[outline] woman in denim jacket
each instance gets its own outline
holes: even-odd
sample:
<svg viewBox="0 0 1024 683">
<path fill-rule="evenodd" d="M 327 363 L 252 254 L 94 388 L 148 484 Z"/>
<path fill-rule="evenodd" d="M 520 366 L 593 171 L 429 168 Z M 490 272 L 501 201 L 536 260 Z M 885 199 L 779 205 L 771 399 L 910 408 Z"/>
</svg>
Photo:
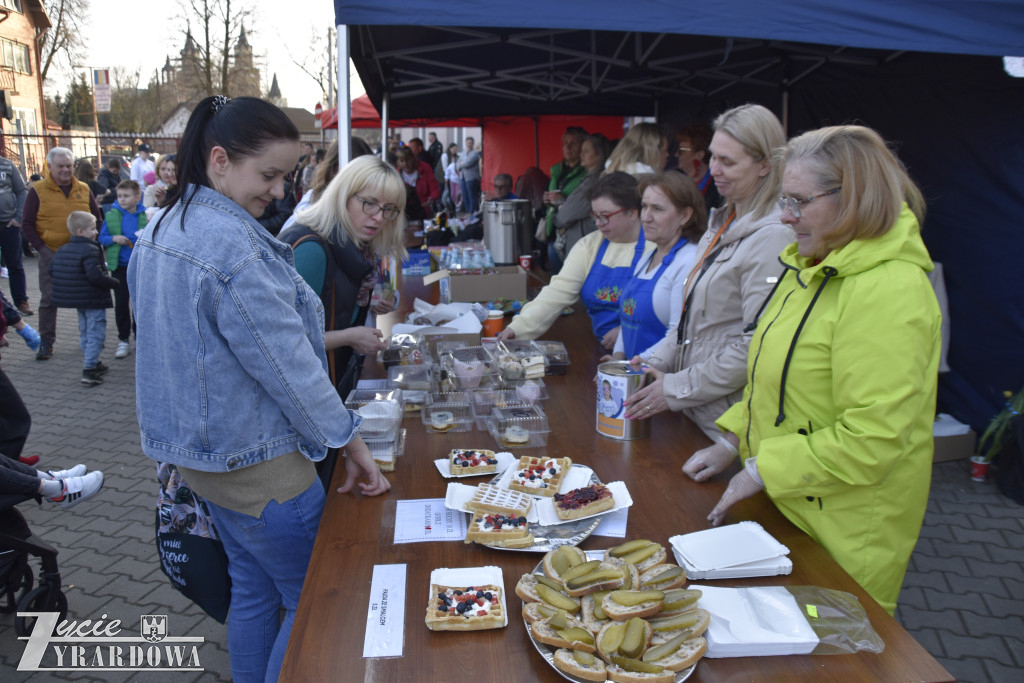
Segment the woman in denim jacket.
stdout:
<svg viewBox="0 0 1024 683">
<path fill-rule="evenodd" d="M 323 305 L 294 269 L 290 247 L 276 240 L 255 221 L 269 202 L 283 195 L 283 177 L 297 161 L 299 131 L 279 109 L 258 99 L 215 96 L 202 100 L 193 111 L 179 146 L 177 186 L 167 198 L 167 207 L 136 245 L 128 275 L 137 320 L 139 347 L 136 358 L 137 409 L 144 453 L 152 459 L 175 464 L 193 489 L 206 500 L 228 555 L 232 587 L 228 642 L 234 681 L 277 680 L 326 496 L 313 467 L 332 448 L 346 447 L 347 481 L 338 491 L 352 491 L 358 479 L 363 495 L 378 495 L 390 488 L 357 432 L 361 419 L 345 409 L 326 373 Z"/>
</svg>

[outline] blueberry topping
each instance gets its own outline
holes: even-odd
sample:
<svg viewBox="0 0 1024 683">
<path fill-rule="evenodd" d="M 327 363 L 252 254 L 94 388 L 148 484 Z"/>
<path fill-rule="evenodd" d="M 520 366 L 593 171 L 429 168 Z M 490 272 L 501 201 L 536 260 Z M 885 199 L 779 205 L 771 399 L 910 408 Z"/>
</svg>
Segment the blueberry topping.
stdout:
<svg viewBox="0 0 1024 683">
<path fill-rule="evenodd" d="M 484 598 L 489 601 L 493 599 L 493 596 L 491 592 L 487 592 L 483 594 Z"/>
<path fill-rule="evenodd" d="M 461 602 L 457 605 L 456 610 L 459 614 L 463 614 L 468 608 L 468 603 L 465 602 Z"/>
<path fill-rule="evenodd" d="M 457 590 L 453 591 L 454 595 L 462 595 L 463 592 L 460 590 Z"/>
<path fill-rule="evenodd" d="M 517 523 L 520 525 L 524 525 L 528 522 L 525 516 L 521 516 L 517 519 Z"/>
</svg>

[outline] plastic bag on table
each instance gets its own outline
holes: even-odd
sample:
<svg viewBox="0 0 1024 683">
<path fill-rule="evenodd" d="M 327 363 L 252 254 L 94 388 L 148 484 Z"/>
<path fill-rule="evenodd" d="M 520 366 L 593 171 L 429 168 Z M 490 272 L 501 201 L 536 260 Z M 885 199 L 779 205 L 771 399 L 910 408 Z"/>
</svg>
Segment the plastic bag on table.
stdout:
<svg viewBox="0 0 1024 683">
<path fill-rule="evenodd" d="M 882 653 L 885 644 L 872 627 L 861 604 L 855 596 L 849 593 L 816 586 L 786 586 L 787 590 L 793 595 L 811 627 L 818 636 L 820 641 L 811 654 L 847 654 L 857 652 Z"/>
</svg>

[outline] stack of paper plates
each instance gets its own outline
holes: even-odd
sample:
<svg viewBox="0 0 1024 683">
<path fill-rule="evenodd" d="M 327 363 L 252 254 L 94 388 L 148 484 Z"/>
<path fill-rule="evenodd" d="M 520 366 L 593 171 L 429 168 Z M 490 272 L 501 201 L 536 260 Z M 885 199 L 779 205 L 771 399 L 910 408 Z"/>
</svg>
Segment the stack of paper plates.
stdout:
<svg viewBox="0 0 1024 683">
<path fill-rule="evenodd" d="M 708 645 L 706 656 L 710 658 L 810 654 L 820 642 L 793 596 L 782 586 L 731 588 L 690 584 L 689 588 L 703 591 L 697 606 L 711 613 L 711 623 L 705 635 Z"/>
<path fill-rule="evenodd" d="M 747 521 L 740 523 L 672 537 L 669 539 L 679 565 L 684 568 L 689 579 L 740 578 L 791 574 L 793 565 L 788 557 L 789 549 L 780 543 L 755 522 Z"/>
</svg>

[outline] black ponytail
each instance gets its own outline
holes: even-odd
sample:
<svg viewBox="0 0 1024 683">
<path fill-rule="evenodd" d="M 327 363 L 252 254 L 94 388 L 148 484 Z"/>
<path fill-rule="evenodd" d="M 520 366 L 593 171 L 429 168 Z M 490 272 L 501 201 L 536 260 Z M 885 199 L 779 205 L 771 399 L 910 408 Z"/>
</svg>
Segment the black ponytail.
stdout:
<svg viewBox="0 0 1024 683">
<path fill-rule="evenodd" d="M 237 162 L 241 159 L 262 152 L 269 143 L 285 140 L 298 142 L 299 131 L 293 122 L 277 107 L 261 99 L 250 97 L 226 98 L 222 94 L 203 98 L 193 110 L 179 143 L 176 158 L 176 184 L 168 193 L 163 206 L 167 208 L 153 228 L 154 233 L 175 204 L 181 202 L 183 206 L 180 215 L 181 226 L 184 230 L 185 213 L 199 186 L 212 187 L 206 167 L 210 151 L 214 146 L 224 147 L 230 161 Z"/>
</svg>

